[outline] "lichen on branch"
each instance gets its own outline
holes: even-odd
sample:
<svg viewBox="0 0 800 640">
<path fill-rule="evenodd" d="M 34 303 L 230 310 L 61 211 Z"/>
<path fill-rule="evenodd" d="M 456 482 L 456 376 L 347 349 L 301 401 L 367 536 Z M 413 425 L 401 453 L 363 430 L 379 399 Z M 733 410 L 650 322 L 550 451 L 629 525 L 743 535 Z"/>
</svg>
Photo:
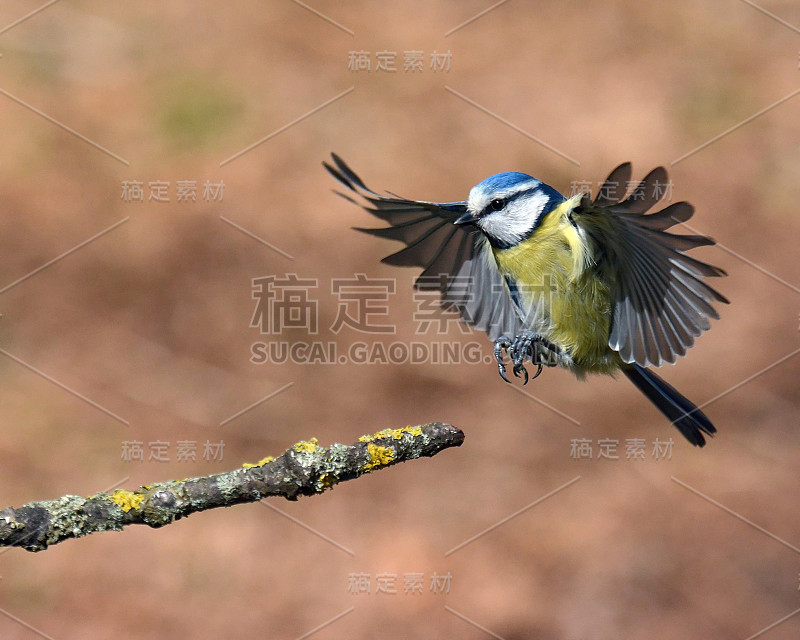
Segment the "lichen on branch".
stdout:
<svg viewBox="0 0 800 640">
<path fill-rule="evenodd" d="M 87 497 L 69 495 L 50 501 L 32 502 L 18 508 L 9 507 L 0 512 L 0 547 L 18 546 L 30 551 L 39 551 L 67 539 L 104 531 L 118 531 L 127 525 L 140 524 L 158 528 L 200 511 L 256 501 L 275 495 L 291 500 L 322 493 L 336 484 L 402 462 L 422 457 L 430 457 L 447 448 L 461 445 L 464 439 L 463 431 L 446 423 L 435 422 L 418 426 L 384 430 L 361 438 L 352 445 L 334 444 L 327 448 L 321 447 L 315 438 L 297 443 L 277 458 L 267 457 L 259 461 L 225 473 L 145 485 L 134 491 L 118 489 L 109 494 L 103 492 Z"/>
</svg>

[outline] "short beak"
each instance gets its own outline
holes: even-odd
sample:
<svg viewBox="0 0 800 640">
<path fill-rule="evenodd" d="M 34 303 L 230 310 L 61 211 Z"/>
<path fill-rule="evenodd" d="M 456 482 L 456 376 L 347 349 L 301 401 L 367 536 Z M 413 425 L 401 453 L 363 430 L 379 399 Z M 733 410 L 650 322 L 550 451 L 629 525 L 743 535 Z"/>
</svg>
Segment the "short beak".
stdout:
<svg viewBox="0 0 800 640">
<path fill-rule="evenodd" d="M 471 213 L 467 212 L 458 217 L 454 222 L 454 224 L 459 225 L 470 223 L 474 223 L 475 219 Z"/>
</svg>

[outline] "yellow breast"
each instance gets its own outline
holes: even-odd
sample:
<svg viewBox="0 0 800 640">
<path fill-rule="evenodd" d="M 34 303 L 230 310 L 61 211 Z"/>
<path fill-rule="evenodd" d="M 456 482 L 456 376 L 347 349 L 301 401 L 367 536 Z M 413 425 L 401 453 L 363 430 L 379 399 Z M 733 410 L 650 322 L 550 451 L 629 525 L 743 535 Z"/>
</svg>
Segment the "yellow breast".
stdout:
<svg viewBox="0 0 800 640">
<path fill-rule="evenodd" d="M 536 326 L 526 327 L 537 332 L 567 351 L 578 366 L 586 371 L 609 372 L 619 366 L 616 354 L 608 346 L 612 313 L 611 283 L 602 281 L 592 266 L 593 249 L 585 238 L 570 222 L 568 215 L 578 200 L 572 198 L 549 213 L 530 238 L 511 248 L 493 250 L 494 259 L 501 273 L 515 281 L 524 309 L 524 317 L 536 318 Z"/>
</svg>

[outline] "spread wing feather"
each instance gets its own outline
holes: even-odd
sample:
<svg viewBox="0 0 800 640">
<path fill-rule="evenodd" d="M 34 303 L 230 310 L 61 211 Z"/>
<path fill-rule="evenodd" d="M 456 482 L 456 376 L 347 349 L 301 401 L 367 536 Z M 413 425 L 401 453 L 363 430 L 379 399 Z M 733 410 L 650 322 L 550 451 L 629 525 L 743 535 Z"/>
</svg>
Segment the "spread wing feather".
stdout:
<svg viewBox="0 0 800 640">
<path fill-rule="evenodd" d="M 675 235 L 665 230 L 690 219 L 694 211 L 692 206 L 685 202 L 678 202 L 650 215 L 643 215 L 660 200 L 667 186 L 667 172 L 660 167 L 650 172 L 626 199 L 614 203 L 609 185 L 630 178 L 630 166 L 626 163 L 612 172 L 594 202 L 584 199 L 574 213 L 575 222 L 591 229 L 590 236 L 603 244 L 601 251 L 615 277 L 614 307 L 609 346 L 618 352 L 624 361 L 642 366 L 659 366 L 665 362 L 673 363 L 693 345 L 695 338 L 710 327 L 709 318 L 718 318 L 713 302 L 729 302 L 724 296 L 703 281 L 704 277 L 716 277 L 726 275 L 721 269 L 688 256 L 683 253 L 696 247 L 716 244 L 711 238 L 699 235 Z"/>
<path fill-rule="evenodd" d="M 466 202 L 439 203 L 409 200 L 392 194 L 385 196 L 371 191 L 337 154 L 332 154 L 333 164 L 323 163 L 328 172 L 351 192 L 363 199 L 361 203 L 348 194 L 338 193 L 342 197 L 361 206 L 367 211 L 390 225 L 386 228 L 357 230 L 379 237 L 403 242 L 406 247 L 386 257 L 381 261 L 393 265 L 422 267 L 423 271 L 415 283 L 416 289 L 441 292 L 443 309 L 458 311 L 465 322 L 487 332 L 491 341 L 502 335 L 515 335 L 524 329 L 508 292 L 507 287 L 494 264 L 485 240 L 476 226 L 471 224 L 455 225 L 455 221 L 466 211 Z"/>
</svg>

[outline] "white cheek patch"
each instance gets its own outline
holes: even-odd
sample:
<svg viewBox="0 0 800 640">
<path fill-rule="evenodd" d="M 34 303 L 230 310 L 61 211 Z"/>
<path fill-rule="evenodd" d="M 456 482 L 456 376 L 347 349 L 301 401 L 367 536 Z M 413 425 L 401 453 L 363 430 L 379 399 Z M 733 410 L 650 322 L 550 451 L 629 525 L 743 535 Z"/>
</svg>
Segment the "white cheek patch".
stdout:
<svg viewBox="0 0 800 640">
<path fill-rule="evenodd" d="M 528 236 L 536 226 L 540 216 L 551 199 L 547 194 L 541 191 L 534 191 L 529 194 L 522 195 L 509 202 L 503 210 L 487 214 L 477 222 L 484 232 L 505 244 L 513 246 Z"/>
<path fill-rule="evenodd" d="M 486 181 L 472 188 L 467 199 L 467 208 L 474 213 L 478 213 L 484 210 L 494 198 L 508 198 L 520 192 L 527 191 L 533 191 L 543 183 L 534 178 L 515 184 L 512 189 L 489 189 L 483 185 Z"/>
</svg>

